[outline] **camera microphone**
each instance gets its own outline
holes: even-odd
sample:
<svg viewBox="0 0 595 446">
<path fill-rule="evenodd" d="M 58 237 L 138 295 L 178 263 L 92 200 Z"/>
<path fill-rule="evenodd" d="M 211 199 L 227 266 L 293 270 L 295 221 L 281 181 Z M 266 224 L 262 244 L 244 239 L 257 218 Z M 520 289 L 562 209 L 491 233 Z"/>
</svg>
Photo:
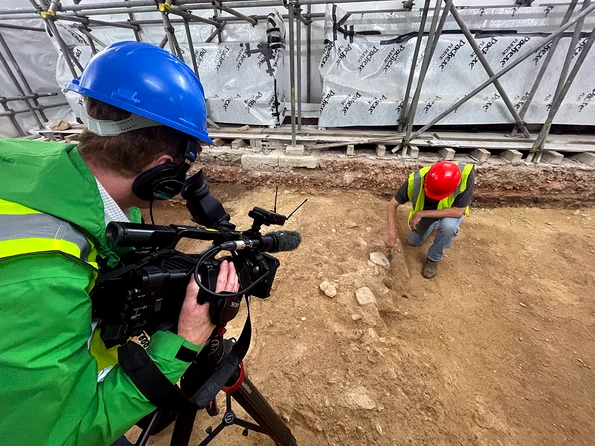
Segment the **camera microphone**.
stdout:
<svg viewBox="0 0 595 446">
<path fill-rule="evenodd" d="M 226 242 L 220 245 L 221 250 L 238 251 L 236 250 L 252 249 L 264 252 L 273 253 L 289 251 L 297 249 L 301 242 L 301 236 L 299 232 L 293 231 L 276 231 L 264 235 L 257 239 L 249 239 L 232 241 Z"/>
</svg>

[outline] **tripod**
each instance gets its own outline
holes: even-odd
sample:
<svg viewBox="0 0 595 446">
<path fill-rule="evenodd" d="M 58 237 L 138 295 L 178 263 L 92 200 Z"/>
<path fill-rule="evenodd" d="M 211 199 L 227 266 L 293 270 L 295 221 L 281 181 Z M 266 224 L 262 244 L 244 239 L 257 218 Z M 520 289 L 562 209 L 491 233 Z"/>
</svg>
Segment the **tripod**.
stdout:
<svg viewBox="0 0 595 446">
<path fill-rule="evenodd" d="M 207 429 L 207 436 L 198 446 L 207 446 L 225 427 L 236 425 L 244 428 L 242 435 L 247 436 L 249 431 L 259 432 L 268 435 L 274 441 L 277 446 L 297 446 L 296 440 L 287 426 L 245 374 L 242 362 L 226 385 L 222 390 L 226 393 L 226 409 L 221 423 L 214 429 Z M 212 350 L 208 352 L 205 348 L 200 354 L 196 361 L 183 376 L 181 389 L 187 394 L 191 395 L 197 390 L 208 380 L 216 366 L 225 355 L 229 353 L 233 342 L 222 338 L 224 330 L 218 329 L 211 341 Z M 188 446 L 190 441 L 195 419 L 199 408 L 196 406 L 180 408 L 177 414 L 174 430 L 171 439 L 170 446 Z M 155 427 L 160 412 L 156 410 L 149 423 L 140 436 L 136 446 L 144 446 Z M 236 400 L 257 424 L 252 423 L 238 418 L 232 409 L 232 398 Z M 215 416 L 220 412 L 214 399 L 206 408 L 209 415 Z"/>
</svg>

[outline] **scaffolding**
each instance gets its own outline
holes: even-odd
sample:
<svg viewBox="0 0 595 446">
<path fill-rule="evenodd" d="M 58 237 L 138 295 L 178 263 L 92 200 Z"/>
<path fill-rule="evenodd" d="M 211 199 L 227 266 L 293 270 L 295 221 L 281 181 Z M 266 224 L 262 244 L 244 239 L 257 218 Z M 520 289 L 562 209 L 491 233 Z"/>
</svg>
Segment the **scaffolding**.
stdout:
<svg viewBox="0 0 595 446">
<path fill-rule="evenodd" d="M 572 65 L 573 51 L 583 30 L 585 18 L 595 10 L 595 4 L 591 5 L 590 0 L 584 0 L 580 11 L 575 12 L 579 0 L 571 0 L 558 29 L 547 34 L 545 40 L 533 44 L 511 63 L 496 73 L 490 65 L 452 0 L 424 0 L 413 60 L 417 60 L 422 52 L 422 35 L 427 37 L 421 65 L 418 71 L 414 62 L 410 68 L 403 105 L 395 115 L 395 126 L 402 137 L 400 144 L 394 151 L 402 150 L 402 156 L 406 156 L 412 140 L 431 128 L 487 87 L 493 84 L 510 114 L 513 127 L 511 136 L 533 142 L 527 161 L 539 162 L 554 119 L 595 40 L 595 29 L 587 30 L 588 36 L 580 54 Z M 74 5 L 62 5 L 59 0 L 29 0 L 32 8 L 18 8 L 0 11 L 0 28 L 43 32 L 48 31 L 59 47 L 72 76 L 77 77 L 84 68 L 64 42 L 56 23 L 61 20 L 85 34 L 93 54 L 106 45 L 91 33 L 90 28 L 114 27 L 132 30 L 137 41 L 141 41 L 141 30 L 144 25 L 163 24 L 164 33 L 160 46 L 168 45 L 170 51 L 184 61 L 184 55 L 176 36 L 176 26 L 183 26 L 190 49 L 190 60 L 186 62 L 199 74 L 190 26 L 212 26 L 213 31 L 204 42 L 222 41 L 221 32 L 226 27 L 240 22 L 255 25 L 267 17 L 262 15 L 247 15 L 241 12 L 247 8 L 282 7 L 288 11 L 281 17 L 288 22 L 288 37 L 290 72 L 291 143 L 295 146 L 303 130 L 302 119 L 302 31 L 306 31 L 306 96 L 309 103 L 311 98 L 312 48 L 312 22 L 326 18 L 324 14 L 312 13 L 311 5 L 326 4 L 357 3 L 357 0 L 337 0 L 330 2 L 319 0 L 174 0 L 125 0 L 103 3 L 81 4 L 80 0 L 74 0 Z M 448 16 L 452 17 L 477 57 L 489 79 L 471 91 L 438 116 L 416 130 L 412 127 L 425 79 Z M 8 117 L 20 134 L 26 134 L 15 119 L 16 114 L 31 112 L 41 129 L 47 120 L 44 112 L 46 108 L 67 105 L 63 102 L 49 106 L 40 104 L 38 98 L 45 96 L 57 96 L 58 92 L 40 95 L 33 92 L 0 31 L 0 45 L 6 56 L 0 50 L 0 62 L 19 92 L 18 96 L 0 97 L 0 103 L 4 110 L 0 117 Z M 562 35 L 573 28 L 572 39 L 559 78 L 549 113 L 537 137 L 532 138 L 524 121 L 524 117 L 546 71 Z M 551 47 L 520 110 L 516 109 L 499 79 L 550 42 Z M 110 22 L 91 18 L 106 14 L 127 14 L 128 20 Z M 40 19 L 46 27 L 25 26 L 10 22 L 19 19 Z M 382 10 L 388 12 L 412 11 L 412 2 L 403 2 L 403 8 Z M 142 20 L 138 14 L 159 12 L 160 19 Z M 210 9 L 213 13 L 212 18 L 201 17 L 192 12 Z M 16 110 L 9 107 L 9 102 L 21 101 L 27 108 Z M 396 138 L 392 135 L 388 138 L 371 139 L 367 143 L 380 144 Z M 318 146 L 322 148 L 338 147 L 349 143 L 347 141 Z M 519 2 L 516 7 L 530 6 L 532 2 Z M 432 18 L 428 26 L 429 11 L 433 11 Z M 376 11 L 357 11 L 363 14 Z"/>
</svg>

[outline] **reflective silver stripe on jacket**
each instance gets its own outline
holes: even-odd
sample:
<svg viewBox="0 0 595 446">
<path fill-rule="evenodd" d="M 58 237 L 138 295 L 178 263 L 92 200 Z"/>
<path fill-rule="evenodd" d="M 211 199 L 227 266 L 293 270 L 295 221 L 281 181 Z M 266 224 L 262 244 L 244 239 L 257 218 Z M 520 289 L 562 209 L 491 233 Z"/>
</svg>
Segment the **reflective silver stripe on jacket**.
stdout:
<svg viewBox="0 0 595 446">
<path fill-rule="evenodd" d="M 453 198 L 456 198 L 461 192 L 461 188 L 463 183 L 462 179 L 453 195 Z M 461 172 L 461 175 L 463 175 L 464 168 L 465 168 L 467 164 L 465 163 L 457 163 L 458 166 Z"/>
<path fill-rule="evenodd" d="M 414 182 L 413 197 L 411 197 L 412 205 L 414 210 L 416 206 L 417 199 L 419 196 L 421 189 L 421 175 L 419 170 L 418 170 L 414 172 Z"/>
<path fill-rule="evenodd" d="M 70 242 L 76 245 L 80 249 L 81 255 L 80 259 L 86 262 L 91 251 L 91 245 L 82 233 L 76 229 L 69 223 L 56 217 L 46 214 L 0 214 L 0 241 L 34 238 L 38 238 L 62 240 Z"/>
</svg>

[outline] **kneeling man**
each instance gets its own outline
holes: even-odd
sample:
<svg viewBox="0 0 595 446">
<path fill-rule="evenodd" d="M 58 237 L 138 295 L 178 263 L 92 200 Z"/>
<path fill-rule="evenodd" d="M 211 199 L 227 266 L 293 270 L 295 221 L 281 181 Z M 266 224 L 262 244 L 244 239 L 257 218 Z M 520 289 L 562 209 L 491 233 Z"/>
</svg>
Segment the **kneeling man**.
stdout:
<svg viewBox="0 0 595 446">
<path fill-rule="evenodd" d="M 430 279 L 436 276 L 438 264 L 444 254 L 445 249 L 449 247 L 458 233 L 460 225 L 465 215 L 468 215 L 470 205 L 473 199 L 473 192 L 475 172 L 473 164 L 456 163 L 448 161 L 441 161 L 430 167 L 425 167 L 410 174 L 408 180 L 402 185 L 388 204 L 387 211 L 387 235 L 386 244 L 390 249 L 395 245 L 398 239 L 395 222 L 396 211 L 399 206 L 411 200 L 413 206 L 408 218 L 410 231 L 408 235 L 408 243 L 413 246 L 420 246 L 433 231 L 437 229 L 432 246 L 428 250 L 427 259 L 422 271 L 423 277 Z"/>
</svg>

